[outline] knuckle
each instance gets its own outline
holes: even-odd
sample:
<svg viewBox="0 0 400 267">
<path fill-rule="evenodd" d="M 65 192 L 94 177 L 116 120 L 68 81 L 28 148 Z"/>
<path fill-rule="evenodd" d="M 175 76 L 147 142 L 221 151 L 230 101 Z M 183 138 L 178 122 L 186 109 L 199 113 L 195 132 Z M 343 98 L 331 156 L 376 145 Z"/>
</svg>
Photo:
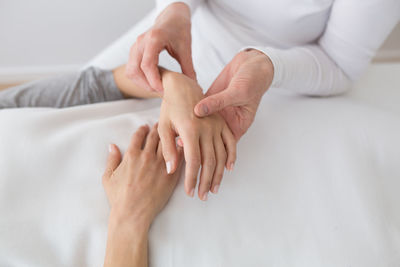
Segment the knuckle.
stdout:
<svg viewBox="0 0 400 267">
<path fill-rule="evenodd" d="M 204 163 L 203 163 L 205 167 L 211 168 L 215 168 L 216 164 L 216 160 L 215 157 L 209 157 L 205 159 Z"/>
<path fill-rule="evenodd" d="M 151 70 L 152 66 L 152 62 L 148 59 L 145 59 L 141 62 L 140 66 L 142 70 L 147 70 L 145 71 Z"/>
<path fill-rule="evenodd" d="M 152 29 L 151 31 L 150 29 L 149 36 L 149 37 L 151 40 L 158 39 L 162 38 L 163 34 L 163 30 L 159 29 Z"/>
<path fill-rule="evenodd" d="M 134 149 L 133 148 L 129 148 L 126 152 L 126 160 L 129 162 L 134 161 L 136 157 L 136 153 Z"/>
<path fill-rule="evenodd" d="M 145 37 L 145 33 L 144 33 L 142 34 L 141 34 L 137 37 L 136 42 L 138 42 L 139 43 L 143 41 Z"/>
</svg>

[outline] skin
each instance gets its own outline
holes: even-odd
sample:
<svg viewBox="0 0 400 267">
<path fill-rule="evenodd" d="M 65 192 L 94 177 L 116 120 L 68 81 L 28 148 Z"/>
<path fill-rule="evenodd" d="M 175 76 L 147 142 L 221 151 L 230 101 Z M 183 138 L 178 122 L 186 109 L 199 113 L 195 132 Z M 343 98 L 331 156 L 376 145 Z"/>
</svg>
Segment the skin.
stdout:
<svg viewBox="0 0 400 267">
<path fill-rule="evenodd" d="M 110 145 L 106 169 L 103 176 L 103 184 L 111 209 L 109 219 L 107 245 L 104 266 L 132 266 L 143 267 L 148 266 L 148 232 L 152 222 L 157 215 L 166 205 L 176 186 L 179 176 L 179 170 L 173 174 L 167 174 L 162 154 L 162 147 L 160 143 L 156 125 L 151 129 L 147 126 L 142 126 L 133 135 L 129 146 L 123 158 L 117 146 L 113 144 Z M 182 149 L 178 148 L 179 167 L 182 161 Z"/>
<path fill-rule="evenodd" d="M 126 67 L 122 66 L 113 71 L 116 84 L 125 97 L 139 97 L 144 98 L 163 97 L 160 116 L 160 124 L 158 128 L 163 148 L 163 154 L 168 172 L 173 173 L 177 168 L 179 162 L 175 139 L 179 135 L 181 145 L 185 144 L 184 155 L 186 163 L 185 184 L 185 190 L 188 196 L 194 196 L 198 173 L 201 165 L 200 179 L 198 191 L 199 198 L 203 200 L 207 200 L 209 191 L 217 194 L 224 174 L 224 166 L 228 169 L 232 170 L 236 159 L 236 141 L 229 128 L 221 116 L 217 114 L 201 119 L 195 116 L 193 110 L 195 106 L 204 96 L 197 82 L 183 74 L 173 72 L 159 68 L 160 75 L 162 79 L 164 90 L 162 94 L 152 91 L 145 90 L 141 87 L 133 83 L 124 75 Z"/>
<path fill-rule="evenodd" d="M 219 121 L 215 116 L 221 116 L 226 122 L 237 141 L 243 136 L 253 122 L 261 99 L 270 86 L 273 79 L 274 71 L 273 65 L 268 56 L 256 50 L 239 52 L 219 75 L 207 92 L 206 97 L 202 98 L 195 90 L 186 90 L 191 94 L 184 94 L 185 90 L 180 90 L 182 97 L 174 100 L 182 109 L 186 119 L 179 118 L 179 113 L 174 105 L 165 103 L 162 112 L 160 128 L 161 141 L 164 147 L 164 157 L 169 171 L 173 172 L 176 168 L 175 136 L 179 135 L 178 145 L 185 145 L 185 159 L 188 164 L 185 179 L 185 190 L 188 195 L 193 196 L 199 166 L 202 165 L 199 192 L 200 199 L 207 199 L 205 184 L 210 184 L 212 192 L 217 192 L 219 186 L 220 166 L 219 162 L 224 157 L 220 151 L 221 143 L 213 138 L 220 129 L 209 130 L 201 125 L 202 123 L 191 117 L 194 113 L 199 118 L 210 118 L 214 123 Z M 185 3 L 178 2 L 170 5 L 158 16 L 153 26 L 147 31 L 138 37 L 132 48 L 125 73 L 130 81 L 137 85 L 150 91 L 157 92 L 161 95 L 168 85 L 177 95 L 178 87 L 187 88 L 196 86 L 182 78 L 179 85 L 169 81 L 163 80 L 158 68 L 158 58 L 161 51 L 165 49 L 180 63 L 182 71 L 188 77 L 194 80 L 196 76 L 193 67 L 191 52 L 191 16 L 189 7 Z M 229 156 L 231 149 L 227 148 L 228 156 L 227 168 L 232 170 L 234 165 L 234 157 Z M 191 104 L 198 101 L 193 107 L 193 111 L 185 110 Z M 225 146 L 229 143 L 224 139 Z M 215 145 L 202 145 L 207 143 Z M 205 129 L 206 135 L 202 135 Z M 170 93 L 164 94 L 169 97 Z M 193 129 L 197 130 L 196 134 Z"/>
<path fill-rule="evenodd" d="M 153 26 L 147 31 L 139 36 L 131 48 L 129 58 L 126 69 L 126 73 L 127 77 L 142 88 L 152 91 L 162 92 L 163 90 L 160 74 L 158 70 L 158 65 L 159 55 L 161 51 L 165 50 L 181 64 L 182 73 L 195 80 L 196 76 L 193 66 L 191 48 L 191 16 L 189 7 L 185 4 L 181 2 L 171 4 L 164 9 L 157 18 Z"/>
<path fill-rule="evenodd" d="M 197 181 L 197 174 L 201 165 L 200 179 L 198 193 L 199 198 L 203 200 L 207 200 L 209 190 L 210 192 L 217 193 L 222 180 L 225 165 L 228 169 L 232 169 L 236 158 L 236 142 L 229 128 L 223 119 L 219 114 L 215 114 L 202 119 L 197 118 L 193 111 L 194 106 L 204 97 L 201 89 L 196 82 L 184 75 L 172 72 L 166 72 L 163 76 L 164 93 L 159 122 L 159 132 L 163 148 L 163 152 L 166 163 L 170 168 L 173 173 L 177 167 L 177 152 L 175 142 L 175 137 L 180 136 L 181 141 L 184 145 L 184 154 L 186 163 L 185 184 L 185 191 L 190 196 L 194 196 L 195 189 Z"/>
<path fill-rule="evenodd" d="M 268 56 L 256 50 L 251 50 L 238 53 L 219 75 L 208 90 L 205 97 L 195 106 L 194 111 L 197 116 L 203 117 L 218 113 L 223 117 L 237 140 L 239 140 L 246 132 L 253 122 L 261 99 L 272 83 L 274 72 L 273 64 Z"/>
</svg>

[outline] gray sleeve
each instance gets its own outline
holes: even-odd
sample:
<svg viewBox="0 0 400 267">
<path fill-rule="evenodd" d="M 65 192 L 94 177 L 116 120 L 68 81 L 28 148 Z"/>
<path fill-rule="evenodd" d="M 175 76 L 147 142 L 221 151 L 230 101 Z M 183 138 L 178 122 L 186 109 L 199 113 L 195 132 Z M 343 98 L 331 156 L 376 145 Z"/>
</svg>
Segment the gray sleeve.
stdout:
<svg viewBox="0 0 400 267">
<path fill-rule="evenodd" d="M 0 91 L 0 108 L 37 107 L 51 107 L 60 108 L 79 105 L 110 101 L 120 100 L 124 98 L 115 83 L 112 71 L 108 70 L 103 70 L 98 68 L 90 67 L 78 73 L 70 74 L 32 82 Z"/>
</svg>

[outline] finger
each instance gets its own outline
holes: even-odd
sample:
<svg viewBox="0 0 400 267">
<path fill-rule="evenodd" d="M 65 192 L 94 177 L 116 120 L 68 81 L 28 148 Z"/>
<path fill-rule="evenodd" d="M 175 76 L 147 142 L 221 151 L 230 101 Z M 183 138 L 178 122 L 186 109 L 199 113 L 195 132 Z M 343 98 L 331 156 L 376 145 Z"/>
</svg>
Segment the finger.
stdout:
<svg viewBox="0 0 400 267">
<path fill-rule="evenodd" d="M 150 153 L 154 153 L 154 155 L 157 151 L 157 149 L 159 141 L 158 127 L 158 123 L 156 123 L 152 128 L 148 136 L 147 135 L 146 143 L 144 149 L 146 151 Z"/>
<path fill-rule="evenodd" d="M 177 150 L 178 156 L 178 164 L 177 169 L 175 174 L 169 175 L 166 177 L 168 178 L 167 180 L 173 188 L 173 190 L 174 190 L 176 186 L 178 181 L 181 176 L 180 171 L 181 173 L 182 168 L 181 168 L 183 164 L 182 165 L 183 159 L 183 150 L 180 146 Z"/>
<path fill-rule="evenodd" d="M 182 73 L 194 80 L 197 80 L 196 73 L 194 69 L 192 55 L 191 51 L 191 47 L 189 44 L 189 47 L 184 47 L 177 56 L 176 58 L 179 63 L 181 67 Z"/>
<path fill-rule="evenodd" d="M 214 146 L 216 157 L 216 162 L 217 160 L 216 167 L 214 173 L 213 179 L 212 180 L 211 191 L 215 194 L 217 194 L 223 177 L 225 165 L 226 165 L 227 155 L 225 147 L 221 137 L 217 137 L 215 138 L 214 139 Z"/>
<path fill-rule="evenodd" d="M 146 138 L 149 131 L 150 130 L 148 125 L 143 125 L 134 133 L 131 139 L 131 142 L 128 148 L 128 151 L 133 153 L 137 153 L 141 151 L 144 146 L 144 143 Z"/>
<path fill-rule="evenodd" d="M 185 146 L 183 144 L 183 143 L 182 139 L 179 137 L 178 136 L 176 143 L 177 141 L 177 145 L 181 147 Z"/>
<path fill-rule="evenodd" d="M 227 89 L 223 91 L 207 97 L 201 100 L 195 107 L 194 111 L 197 116 L 202 117 L 210 115 L 223 109 L 228 106 L 230 106 L 234 105 L 236 101 L 235 92 L 228 89 Z"/>
<path fill-rule="evenodd" d="M 229 72 L 229 68 L 230 70 L 229 63 L 222 71 L 214 81 L 208 90 L 205 95 L 205 99 L 210 96 L 214 95 L 227 89 L 230 81 Z M 195 114 L 200 117 L 207 116 L 207 114 L 211 114 L 208 106 L 206 102 L 202 101 L 201 101 L 195 106 L 194 110 Z"/>
<path fill-rule="evenodd" d="M 142 88 L 146 90 L 152 91 L 151 87 L 148 83 L 146 77 L 140 67 L 143 55 L 143 45 L 138 43 L 138 41 L 131 47 L 130 57 L 129 61 L 125 68 L 126 76 L 130 79 L 137 85 Z"/>
<path fill-rule="evenodd" d="M 181 136 L 182 140 L 185 145 L 184 151 L 184 157 L 186 161 L 185 180 L 185 188 L 186 194 L 192 197 L 194 196 L 195 189 L 197 182 L 197 177 L 198 173 L 201 163 L 201 158 L 199 142 L 199 138 L 197 134 L 188 132 L 183 132 Z"/>
<path fill-rule="evenodd" d="M 112 174 L 119 165 L 121 161 L 121 154 L 119 148 L 114 144 L 110 144 L 109 147 L 109 153 L 106 166 L 106 169 L 103 176 L 103 180 L 107 180 L 111 178 Z"/>
<path fill-rule="evenodd" d="M 215 169 L 216 165 L 216 158 L 213 141 L 211 135 L 206 137 L 201 137 L 200 143 L 202 160 L 202 166 L 198 193 L 201 200 L 206 201 L 208 197 L 208 193 L 210 190 Z"/>
<path fill-rule="evenodd" d="M 163 89 L 160 74 L 158 67 L 159 57 L 160 52 L 164 49 L 163 43 L 152 42 L 144 48 L 143 58 L 140 66 L 146 78 L 152 89 L 159 92 L 163 91 Z"/>
<path fill-rule="evenodd" d="M 182 147 L 177 147 L 177 156 L 178 158 L 177 163 L 177 167 L 176 172 L 180 172 L 181 170 L 181 168 L 183 164 L 183 160 L 184 156 L 183 149 Z M 181 176 L 179 175 L 175 175 L 179 178 Z"/>
<path fill-rule="evenodd" d="M 223 142 L 224 142 L 227 153 L 226 168 L 231 171 L 233 171 L 235 162 L 236 160 L 236 147 L 237 143 L 235 138 L 229 128 L 227 126 L 223 128 L 222 134 Z"/>
<path fill-rule="evenodd" d="M 160 124 L 158 127 L 158 132 L 160 137 L 162 148 L 162 152 L 166 165 L 167 173 L 170 174 L 174 173 L 177 167 L 177 151 L 176 147 L 175 138 L 176 134 L 174 130 L 172 129 L 170 124 Z"/>
</svg>

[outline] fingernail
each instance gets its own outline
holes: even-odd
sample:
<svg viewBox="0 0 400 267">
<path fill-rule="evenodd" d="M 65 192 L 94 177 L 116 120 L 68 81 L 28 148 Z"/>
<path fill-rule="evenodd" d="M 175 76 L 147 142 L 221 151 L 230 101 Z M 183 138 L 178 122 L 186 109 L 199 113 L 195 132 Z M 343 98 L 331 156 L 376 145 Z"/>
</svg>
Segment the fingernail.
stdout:
<svg viewBox="0 0 400 267">
<path fill-rule="evenodd" d="M 110 153 L 113 152 L 113 148 L 112 144 L 109 144 L 108 149 Z"/>
<path fill-rule="evenodd" d="M 194 197 L 194 193 L 195 189 L 194 187 L 190 192 L 190 196 L 193 197 Z"/>
<path fill-rule="evenodd" d="M 209 111 L 207 106 L 205 105 L 202 106 L 202 107 L 204 115 L 207 115 Z"/>
<path fill-rule="evenodd" d="M 213 193 L 216 194 L 217 194 L 219 189 L 219 185 L 215 185 L 213 188 Z"/>
<path fill-rule="evenodd" d="M 167 163 L 166 161 L 166 165 L 167 173 L 170 174 L 172 169 L 172 164 L 169 160 Z"/>
<path fill-rule="evenodd" d="M 204 192 L 202 199 L 203 201 L 207 201 L 208 197 L 208 192 L 206 192 L 205 194 Z"/>
<path fill-rule="evenodd" d="M 233 171 L 234 167 L 234 162 L 232 162 L 229 166 L 229 170 L 232 171 Z"/>
</svg>

